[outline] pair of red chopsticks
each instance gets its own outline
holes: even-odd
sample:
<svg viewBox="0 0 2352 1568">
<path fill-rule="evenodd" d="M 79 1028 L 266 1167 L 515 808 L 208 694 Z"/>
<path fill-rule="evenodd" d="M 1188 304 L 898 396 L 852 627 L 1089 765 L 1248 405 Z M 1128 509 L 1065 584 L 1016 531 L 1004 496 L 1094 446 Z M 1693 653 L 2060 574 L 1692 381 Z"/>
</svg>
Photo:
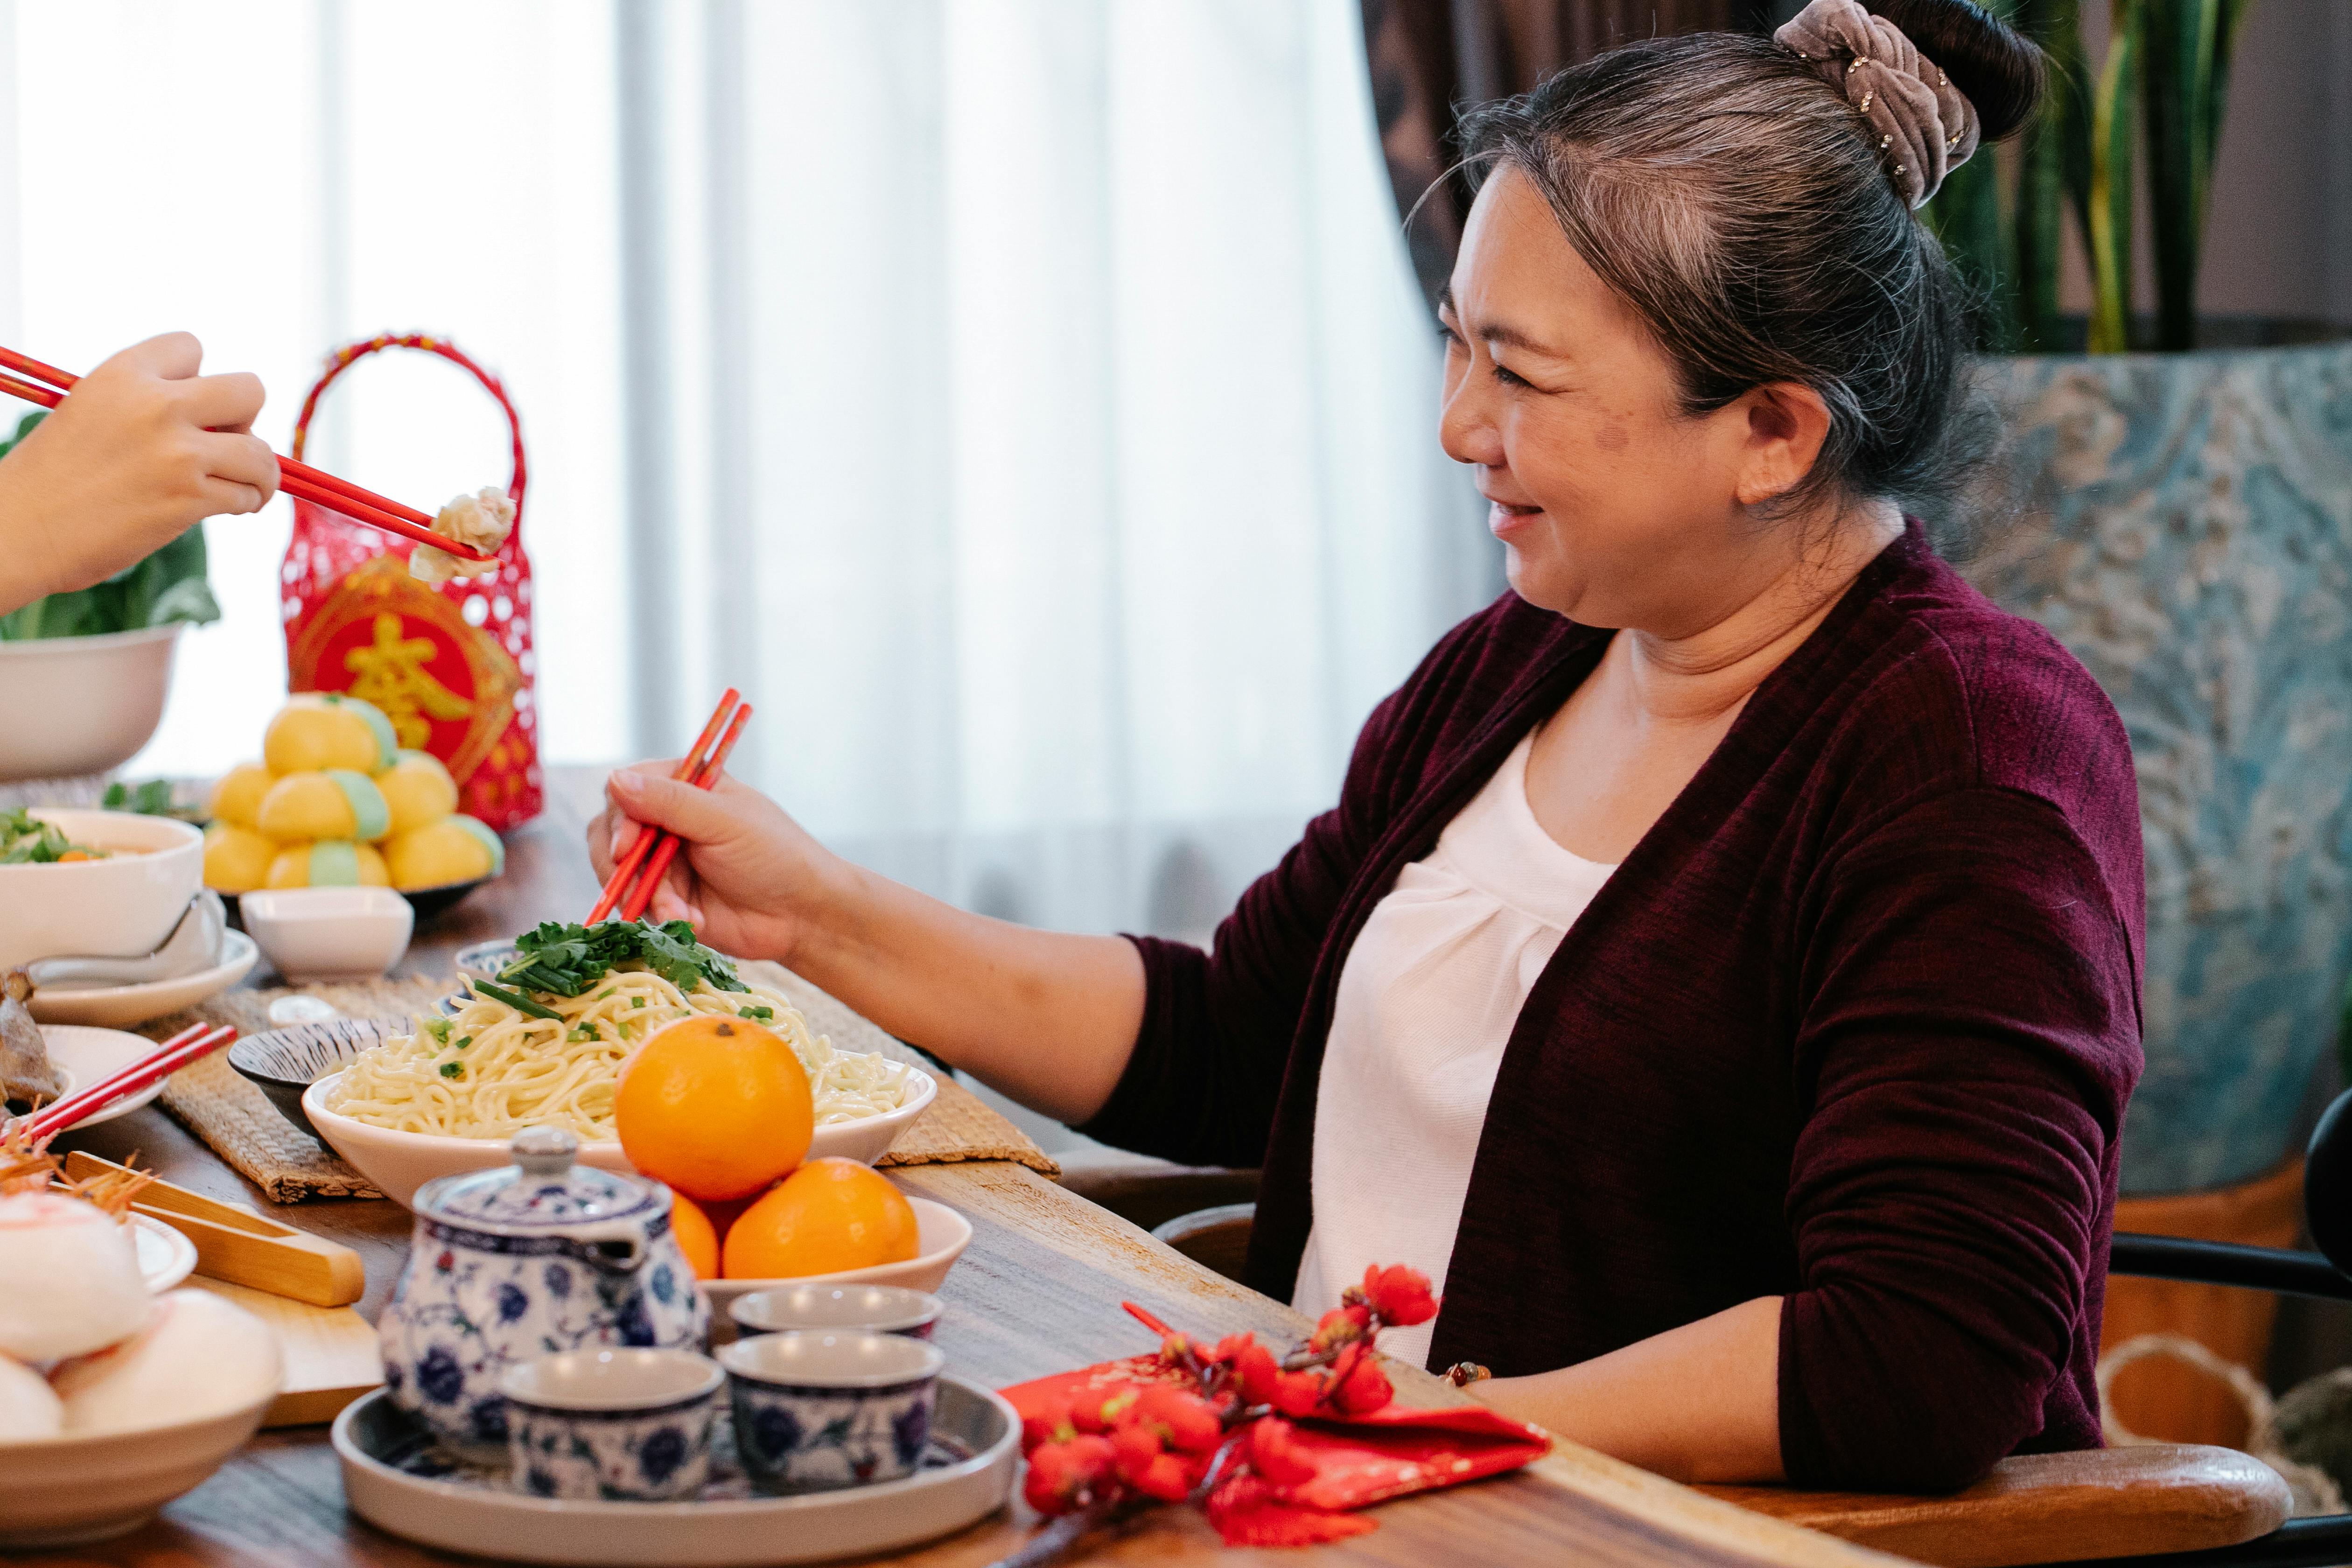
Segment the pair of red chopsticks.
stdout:
<svg viewBox="0 0 2352 1568">
<path fill-rule="evenodd" d="M 138 1092 L 236 1040 L 238 1031 L 232 1026 L 215 1026 L 198 1022 L 169 1038 L 155 1050 L 88 1087 L 37 1110 L 24 1120 L 24 1132 L 33 1143 L 69 1128 L 125 1095 Z"/>
<path fill-rule="evenodd" d="M 293 459 L 278 458 L 281 489 L 361 522 L 477 563 L 495 560 L 469 544 L 433 532 L 434 517 Z M 76 376 L 8 349 L 0 348 L 0 364 L 49 384 L 42 385 L 0 373 L 0 391 L 54 409 L 79 381 Z"/>
<path fill-rule="evenodd" d="M 594 925 L 618 910 L 623 921 L 639 921 L 677 852 L 679 841 L 669 833 L 641 825 L 638 837 L 615 868 L 585 923 Z M 740 692 L 731 687 L 725 691 L 697 742 L 673 774 L 673 779 L 706 790 L 713 788 L 753 709 L 750 703 L 740 701 Z"/>
</svg>

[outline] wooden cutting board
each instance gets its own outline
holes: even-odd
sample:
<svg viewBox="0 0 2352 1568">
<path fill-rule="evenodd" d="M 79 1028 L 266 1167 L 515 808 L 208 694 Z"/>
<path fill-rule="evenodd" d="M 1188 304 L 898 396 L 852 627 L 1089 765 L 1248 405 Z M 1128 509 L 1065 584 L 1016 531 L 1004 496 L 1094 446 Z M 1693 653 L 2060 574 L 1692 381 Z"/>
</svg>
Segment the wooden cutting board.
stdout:
<svg viewBox="0 0 2352 1568">
<path fill-rule="evenodd" d="M 265 1428 L 330 1422 L 343 1407 L 381 1384 L 382 1353 L 376 1330 L 351 1308 L 316 1308 L 275 1294 L 197 1276 L 187 1285 L 215 1294 L 252 1312 L 270 1326 L 278 1337 L 285 1363 L 285 1381 L 282 1392 L 264 1418 Z"/>
</svg>

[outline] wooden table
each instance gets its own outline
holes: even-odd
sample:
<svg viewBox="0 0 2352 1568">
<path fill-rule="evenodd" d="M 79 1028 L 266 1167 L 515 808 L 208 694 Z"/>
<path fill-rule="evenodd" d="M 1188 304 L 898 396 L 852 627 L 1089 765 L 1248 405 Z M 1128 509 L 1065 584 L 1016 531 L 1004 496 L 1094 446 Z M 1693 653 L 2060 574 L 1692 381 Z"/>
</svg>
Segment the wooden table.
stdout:
<svg viewBox="0 0 2352 1568">
<path fill-rule="evenodd" d="M 912 1168 L 896 1173 L 908 1190 L 955 1206 L 973 1222 L 975 1239 L 941 1291 L 949 1309 L 935 1336 L 956 1371 L 998 1385 L 1150 1347 L 1150 1337 L 1118 1309 L 1123 1299 L 1146 1304 L 1173 1325 L 1212 1338 L 1241 1329 L 1286 1343 L 1308 1326 L 1290 1309 L 1204 1270 L 1118 1217 L 1013 1163 L 987 1163 Z M 1895 1561 L 1746 1511 L 1584 1450 L 1566 1446 L 1519 1474 L 1380 1506 L 1377 1532 L 1308 1551 L 1225 1552 L 1195 1510 L 1159 1509 L 1115 1537 L 1091 1543 L 1076 1561 L 1169 1563 L 1208 1561 L 1321 1563 L 1769 1564 L 1780 1568 L 1865 1568 Z M 402 1565 L 463 1561 L 383 1534 L 348 1512 L 324 1426 L 264 1433 L 212 1479 L 134 1534 L 96 1546 L 8 1560 L 49 1568 L 100 1563 L 175 1568 L 215 1563 Z M 418 973 L 449 973 L 457 947 L 584 911 L 597 891 L 581 847 L 581 825 L 594 804 L 598 775 L 558 769 L 546 816 L 510 837 L 508 876 L 421 931 L 404 966 Z M 170 1181 L 270 1211 L 276 1208 L 155 1107 L 60 1141 L 118 1160 L 136 1149 Z M 403 1265 L 408 1216 L 391 1202 L 341 1201 L 287 1207 L 281 1217 L 358 1248 L 367 1262 L 368 1293 L 360 1309 L 373 1318 Z M 896 1561 L 944 1568 L 984 1564 L 1014 1547 L 1028 1528 L 1010 1512 Z M 1421 1406 L 1460 1402 L 1464 1396 L 1418 1369 L 1389 1363 L 1401 1397 Z"/>
</svg>

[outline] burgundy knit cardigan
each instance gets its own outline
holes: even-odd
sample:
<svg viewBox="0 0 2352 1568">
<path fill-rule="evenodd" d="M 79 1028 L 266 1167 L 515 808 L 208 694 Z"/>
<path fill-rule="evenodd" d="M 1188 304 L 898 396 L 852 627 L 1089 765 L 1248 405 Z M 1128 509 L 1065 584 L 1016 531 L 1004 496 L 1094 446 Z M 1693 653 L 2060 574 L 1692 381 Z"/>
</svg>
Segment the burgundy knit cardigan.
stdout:
<svg viewBox="0 0 2352 1568">
<path fill-rule="evenodd" d="M 1501 1060 L 1467 1193 L 1428 1364 L 1476 1361 L 1507 1376 L 1568 1366 L 1766 1294 L 1783 1297 L 1777 1379 L 1787 1476 L 1800 1485 L 1929 1489 L 1967 1484 L 2005 1454 L 2098 1446 L 2095 1363 L 2125 1106 L 2139 1073 L 2143 869 L 2132 756 L 2117 715 L 2087 672 L 2041 628 L 1998 610 L 1933 555 L 1916 523 L 1864 571 L 1812 636 L 1757 689 L 1724 741 L 1568 931 L 1526 1002 Z M 1248 1279 L 1286 1300 L 1313 1218 L 1309 1178 L 1318 1075 L 1342 963 L 1373 907 L 1528 733 L 1591 671 L 1609 637 L 1507 595 L 1450 633 L 1363 728 L 1337 805 L 1242 899 L 1209 952 L 1139 937 L 1149 979 L 1144 1021 L 1129 1066 L 1087 1133 L 1186 1163 L 1265 1166 Z"/>
</svg>

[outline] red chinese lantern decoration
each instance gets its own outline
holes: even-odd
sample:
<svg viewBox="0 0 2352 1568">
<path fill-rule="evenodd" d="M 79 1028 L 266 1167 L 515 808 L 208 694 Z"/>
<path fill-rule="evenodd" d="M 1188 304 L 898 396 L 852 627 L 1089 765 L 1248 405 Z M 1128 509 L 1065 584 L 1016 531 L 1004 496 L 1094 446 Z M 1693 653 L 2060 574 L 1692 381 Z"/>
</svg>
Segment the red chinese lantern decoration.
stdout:
<svg viewBox="0 0 2352 1568">
<path fill-rule="evenodd" d="M 291 454 L 299 460 L 320 395 L 348 368 L 367 355 L 395 347 L 435 353 L 462 367 L 480 382 L 505 413 L 512 434 L 512 476 L 507 490 L 516 508 L 516 529 L 499 551 L 494 573 L 436 585 L 415 580 L 407 570 L 413 544 L 299 499 L 281 578 L 290 691 L 346 691 L 384 710 L 404 748 L 425 751 L 443 760 L 460 789 L 460 810 L 501 831 L 529 820 L 541 809 L 531 624 L 532 576 L 520 532 L 527 466 L 519 417 L 499 381 L 452 343 L 431 336 L 386 334 L 337 349 L 300 408 Z"/>
</svg>

